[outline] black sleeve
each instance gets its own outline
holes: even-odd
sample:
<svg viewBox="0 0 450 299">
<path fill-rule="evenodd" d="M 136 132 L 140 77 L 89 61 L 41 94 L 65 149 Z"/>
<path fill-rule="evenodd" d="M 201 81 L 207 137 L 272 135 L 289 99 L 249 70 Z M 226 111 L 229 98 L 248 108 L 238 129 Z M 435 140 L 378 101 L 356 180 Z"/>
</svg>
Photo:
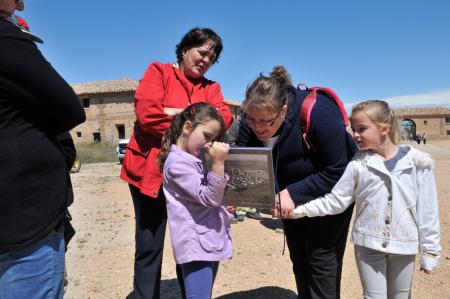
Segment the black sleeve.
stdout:
<svg viewBox="0 0 450 299">
<path fill-rule="evenodd" d="M 235 147 L 236 145 L 237 136 L 239 131 L 240 117 L 239 117 L 235 119 L 228 129 L 225 135 L 225 140 L 223 140 L 231 146 L 231 147 Z"/>
<path fill-rule="evenodd" d="M 62 153 L 64 158 L 66 162 L 66 165 L 69 171 L 71 169 L 73 165 L 77 155 L 75 146 L 72 138 L 69 132 L 67 132 L 60 134 L 57 138 L 57 139 L 59 143 L 59 148 Z"/>
<path fill-rule="evenodd" d="M 36 117 L 40 123 L 51 129 L 55 134 L 59 134 L 68 131 L 86 120 L 84 110 L 78 98 L 71 87 L 55 70 L 46 60 L 33 42 L 23 37 L 16 33 L 14 36 L 4 37 L 0 38 L 0 55 L 3 56 L 0 60 L 0 80 L 1 84 L 0 88 L 9 93 L 8 96 L 18 102 L 15 105 L 32 117 Z"/>
<path fill-rule="evenodd" d="M 239 127 L 237 131 L 235 143 L 236 146 L 244 147 L 245 146 L 256 146 L 255 138 L 252 138 L 252 134 L 253 134 L 251 130 L 247 125 L 243 118 L 240 118 L 239 124 L 238 125 Z M 258 142 L 257 146 L 261 146 L 261 142 Z"/>
</svg>

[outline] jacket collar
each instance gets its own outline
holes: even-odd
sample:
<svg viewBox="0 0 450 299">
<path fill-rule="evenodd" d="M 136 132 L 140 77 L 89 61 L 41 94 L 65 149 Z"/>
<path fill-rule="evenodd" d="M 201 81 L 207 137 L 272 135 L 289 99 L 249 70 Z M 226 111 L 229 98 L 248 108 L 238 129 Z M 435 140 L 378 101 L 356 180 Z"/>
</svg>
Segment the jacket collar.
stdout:
<svg viewBox="0 0 450 299">
<path fill-rule="evenodd" d="M 367 151 L 363 151 L 361 154 L 361 162 L 368 167 L 373 168 L 387 175 L 390 175 L 390 172 L 386 168 L 384 162 L 381 157 L 377 154 L 372 152 Z M 414 167 L 415 162 L 414 158 L 417 154 L 415 149 L 411 147 L 409 152 L 401 159 L 397 163 L 393 171 L 391 172 L 398 172 Z M 404 146 L 398 146 L 401 147 L 406 147 Z"/>
<path fill-rule="evenodd" d="M 174 144 L 172 144 L 170 150 L 171 154 L 173 152 L 187 160 L 194 161 L 192 162 L 198 163 L 198 162 L 202 163 L 202 161 L 198 158 L 184 151 Z"/>
</svg>

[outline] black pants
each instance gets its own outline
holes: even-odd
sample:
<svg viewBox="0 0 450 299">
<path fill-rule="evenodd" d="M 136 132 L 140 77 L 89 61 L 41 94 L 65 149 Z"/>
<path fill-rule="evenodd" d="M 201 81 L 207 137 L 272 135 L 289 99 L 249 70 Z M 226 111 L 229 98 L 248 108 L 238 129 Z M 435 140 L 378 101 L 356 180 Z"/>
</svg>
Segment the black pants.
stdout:
<svg viewBox="0 0 450 299">
<path fill-rule="evenodd" d="M 160 298 L 161 271 L 167 218 L 166 203 L 164 194 L 161 189 L 158 196 L 159 197 L 155 199 L 141 193 L 139 189 L 129 184 L 135 212 L 136 226 L 135 239 L 136 243 L 134 269 L 134 273 L 133 292 L 127 297 L 135 299 Z M 177 265 L 176 270 L 178 281 L 179 282 L 183 299 L 185 298 L 184 289 L 184 283 L 180 266 Z"/>
<path fill-rule="evenodd" d="M 298 298 L 305 299 L 323 299 L 340 298 L 340 287 L 342 267 L 342 263 L 347 237 L 350 220 L 352 215 L 353 205 L 343 213 L 338 215 L 321 217 L 307 218 L 307 217 L 294 220 L 284 220 L 285 233 L 295 276 L 298 294 Z"/>
</svg>

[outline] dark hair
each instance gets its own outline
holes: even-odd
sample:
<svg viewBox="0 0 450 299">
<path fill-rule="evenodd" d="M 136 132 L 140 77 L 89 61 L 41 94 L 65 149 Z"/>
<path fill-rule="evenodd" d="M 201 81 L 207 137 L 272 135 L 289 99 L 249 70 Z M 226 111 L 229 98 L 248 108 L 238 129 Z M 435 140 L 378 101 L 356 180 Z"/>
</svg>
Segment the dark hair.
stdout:
<svg viewBox="0 0 450 299">
<path fill-rule="evenodd" d="M 178 63 L 181 63 L 182 59 L 182 52 L 191 48 L 200 46 L 206 42 L 211 43 L 211 47 L 214 52 L 216 56 L 214 63 L 217 62 L 223 47 L 221 38 L 211 29 L 207 28 L 199 28 L 197 27 L 192 29 L 187 33 L 185 34 L 180 43 L 176 45 L 176 54 Z"/>
<path fill-rule="evenodd" d="M 158 156 L 158 167 L 161 172 L 163 171 L 163 167 L 169 153 L 171 145 L 175 144 L 182 133 L 185 122 L 189 120 L 192 124 L 192 130 L 196 128 L 200 124 L 204 124 L 211 120 L 216 120 L 220 123 L 221 129 L 220 133 L 215 140 L 218 141 L 222 141 L 225 134 L 225 124 L 223 118 L 215 107 L 203 102 L 191 104 L 180 113 L 175 115 L 169 128 L 163 136 L 161 144 L 161 150 Z"/>
<path fill-rule="evenodd" d="M 265 76 L 261 73 L 257 79 L 247 87 L 246 93 L 246 97 L 242 104 L 243 111 L 245 112 L 254 107 L 261 108 L 266 108 L 274 112 L 278 110 L 287 103 L 288 98 L 292 83 L 290 76 L 286 69 L 282 66 L 275 66 L 272 71 L 269 77 Z"/>
<path fill-rule="evenodd" d="M 377 124 L 389 124 L 390 128 L 388 135 L 393 144 L 397 143 L 398 136 L 399 134 L 399 130 L 394 112 L 389 106 L 387 102 L 380 100 L 369 100 L 356 104 L 352 109 L 352 114 L 359 112 L 363 112 L 371 121 Z"/>
</svg>

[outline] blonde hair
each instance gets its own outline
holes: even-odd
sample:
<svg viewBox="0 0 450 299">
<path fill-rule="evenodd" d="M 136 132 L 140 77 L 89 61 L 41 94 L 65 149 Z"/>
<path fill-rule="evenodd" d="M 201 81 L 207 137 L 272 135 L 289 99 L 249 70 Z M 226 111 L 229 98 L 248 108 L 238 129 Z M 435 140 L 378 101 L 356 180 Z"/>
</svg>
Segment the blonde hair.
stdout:
<svg viewBox="0 0 450 299">
<path fill-rule="evenodd" d="M 259 77 L 248 86 L 246 92 L 246 97 L 242 104 L 242 110 L 246 113 L 249 109 L 256 108 L 265 108 L 274 112 L 278 110 L 286 104 L 292 84 L 289 73 L 287 71 L 283 66 L 274 66 L 272 71 L 269 77 L 260 74 Z"/>
<path fill-rule="evenodd" d="M 370 100 L 359 103 L 352 108 L 352 114 L 359 112 L 366 114 L 371 121 L 378 124 L 389 124 L 390 128 L 388 135 L 389 138 L 393 144 L 396 144 L 398 139 L 399 134 L 399 130 L 395 115 L 393 110 L 389 106 L 387 102 L 380 100 Z"/>
</svg>

